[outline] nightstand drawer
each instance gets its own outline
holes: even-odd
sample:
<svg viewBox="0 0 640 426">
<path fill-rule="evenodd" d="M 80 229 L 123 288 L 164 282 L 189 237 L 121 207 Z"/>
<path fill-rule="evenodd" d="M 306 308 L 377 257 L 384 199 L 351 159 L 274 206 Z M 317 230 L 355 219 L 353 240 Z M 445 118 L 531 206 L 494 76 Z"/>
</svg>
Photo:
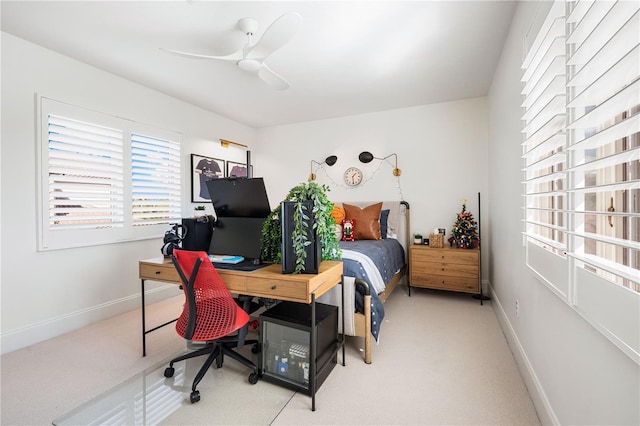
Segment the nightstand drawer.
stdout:
<svg viewBox="0 0 640 426">
<path fill-rule="evenodd" d="M 412 266 L 414 272 L 419 275 L 422 274 L 432 275 L 434 274 L 439 275 L 456 276 L 470 278 L 477 278 L 478 274 L 478 269 L 477 265 L 469 264 L 445 263 L 436 263 L 422 262 L 419 260 L 414 262 Z"/>
<path fill-rule="evenodd" d="M 451 276 L 433 275 L 412 275 L 411 280 L 411 284 L 412 286 L 463 292 L 474 293 L 479 293 L 479 282 L 477 277 L 473 278 L 468 278 Z"/>
<path fill-rule="evenodd" d="M 431 249 L 424 250 L 414 250 L 413 255 L 413 260 L 417 262 L 423 261 L 424 262 L 458 263 L 466 264 L 477 265 L 479 256 L 477 251 L 468 251 L 464 249 L 447 250 Z"/>
</svg>

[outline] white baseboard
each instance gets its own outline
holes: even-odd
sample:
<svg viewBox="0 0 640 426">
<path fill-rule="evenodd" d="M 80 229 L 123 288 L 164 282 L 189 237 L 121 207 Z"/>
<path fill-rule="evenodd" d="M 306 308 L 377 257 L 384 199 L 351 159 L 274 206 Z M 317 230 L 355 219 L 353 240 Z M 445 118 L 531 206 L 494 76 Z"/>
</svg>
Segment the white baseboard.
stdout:
<svg viewBox="0 0 640 426">
<path fill-rule="evenodd" d="M 492 298 L 492 305 L 504 334 L 506 338 L 532 400 L 542 425 L 559 425 L 559 422 L 536 374 L 510 322 L 508 317 L 505 312 L 498 296 L 493 290 L 490 284 L 487 285 Z"/>
<path fill-rule="evenodd" d="M 0 354 L 5 354 L 61 335 L 109 318 L 141 307 L 141 294 L 137 293 L 126 297 L 83 309 L 35 323 L 21 328 L 3 332 L 0 336 Z M 176 286 L 172 284 L 167 284 L 145 291 L 145 301 L 147 305 L 167 298 L 176 296 Z"/>
</svg>

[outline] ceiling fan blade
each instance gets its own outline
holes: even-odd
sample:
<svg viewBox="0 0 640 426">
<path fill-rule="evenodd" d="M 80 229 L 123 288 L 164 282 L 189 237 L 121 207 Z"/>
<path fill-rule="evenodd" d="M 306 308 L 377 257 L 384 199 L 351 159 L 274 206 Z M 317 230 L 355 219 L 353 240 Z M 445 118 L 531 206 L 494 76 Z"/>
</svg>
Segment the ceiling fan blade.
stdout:
<svg viewBox="0 0 640 426">
<path fill-rule="evenodd" d="M 302 21 L 302 16 L 295 12 L 290 12 L 281 16 L 272 23 L 265 31 L 261 38 L 247 53 L 246 57 L 254 59 L 264 59 L 287 43 L 300 29 Z"/>
<path fill-rule="evenodd" d="M 270 69 L 267 65 L 263 63 L 262 67 L 258 70 L 258 74 L 259 78 L 272 88 L 278 90 L 285 90 L 290 87 L 289 83 L 282 77 Z"/>
<path fill-rule="evenodd" d="M 242 50 L 229 55 L 223 56 L 216 56 L 194 53 L 186 52 L 174 50 L 170 49 L 160 48 L 160 50 L 173 54 L 192 58 L 203 59 L 212 59 L 233 61 L 237 61 L 242 59 Z"/>
</svg>

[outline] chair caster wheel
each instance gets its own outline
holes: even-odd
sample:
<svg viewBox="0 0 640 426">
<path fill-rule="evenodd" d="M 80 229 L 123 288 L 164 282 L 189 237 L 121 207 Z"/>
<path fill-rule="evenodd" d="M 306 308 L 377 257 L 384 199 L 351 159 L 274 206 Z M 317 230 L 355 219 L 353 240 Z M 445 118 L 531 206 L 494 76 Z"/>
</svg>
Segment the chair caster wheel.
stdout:
<svg viewBox="0 0 640 426">
<path fill-rule="evenodd" d="M 194 391 L 190 394 L 190 401 L 191 403 L 195 403 L 199 401 L 200 399 L 200 394 L 198 390 Z"/>
<path fill-rule="evenodd" d="M 258 381 L 258 373 L 256 372 L 254 372 L 250 374 L 248 378 L 249 383 L 252 384 L 252 385 L 257 383 Z"/>
<path fill-rule="evenodd" d="M 175 371 L 173 367 L 167 367 L 164 372 L 164 377 L 169 378 L 173 376 Z"/>
</svg>

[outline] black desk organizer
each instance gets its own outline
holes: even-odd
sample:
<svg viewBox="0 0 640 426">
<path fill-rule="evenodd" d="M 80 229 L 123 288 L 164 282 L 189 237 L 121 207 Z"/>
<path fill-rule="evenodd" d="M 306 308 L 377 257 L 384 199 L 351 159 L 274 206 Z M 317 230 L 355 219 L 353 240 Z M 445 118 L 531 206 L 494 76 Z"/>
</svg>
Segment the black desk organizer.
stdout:
<svg viewBox="0 0 640 426">
<path fill-rule="evenodd" d="M 261 351 L 259 366 L 263 379 L 306 394 L 310 396 L 316 392 L 337 363 L 337 354 L 340 344 L 338 337 L 338 307 L 319 303 L 315 303 L 316 315 L 315 329 L 313 333 L 311 327 L 311 305 L 289 302 L 282 302 L 260 315 L 260 335 Z M 316 338 L 315 350 L 316 358 L 312 357 L 312 347 L 311 343 L 312 333 Z"/>
</svg>

